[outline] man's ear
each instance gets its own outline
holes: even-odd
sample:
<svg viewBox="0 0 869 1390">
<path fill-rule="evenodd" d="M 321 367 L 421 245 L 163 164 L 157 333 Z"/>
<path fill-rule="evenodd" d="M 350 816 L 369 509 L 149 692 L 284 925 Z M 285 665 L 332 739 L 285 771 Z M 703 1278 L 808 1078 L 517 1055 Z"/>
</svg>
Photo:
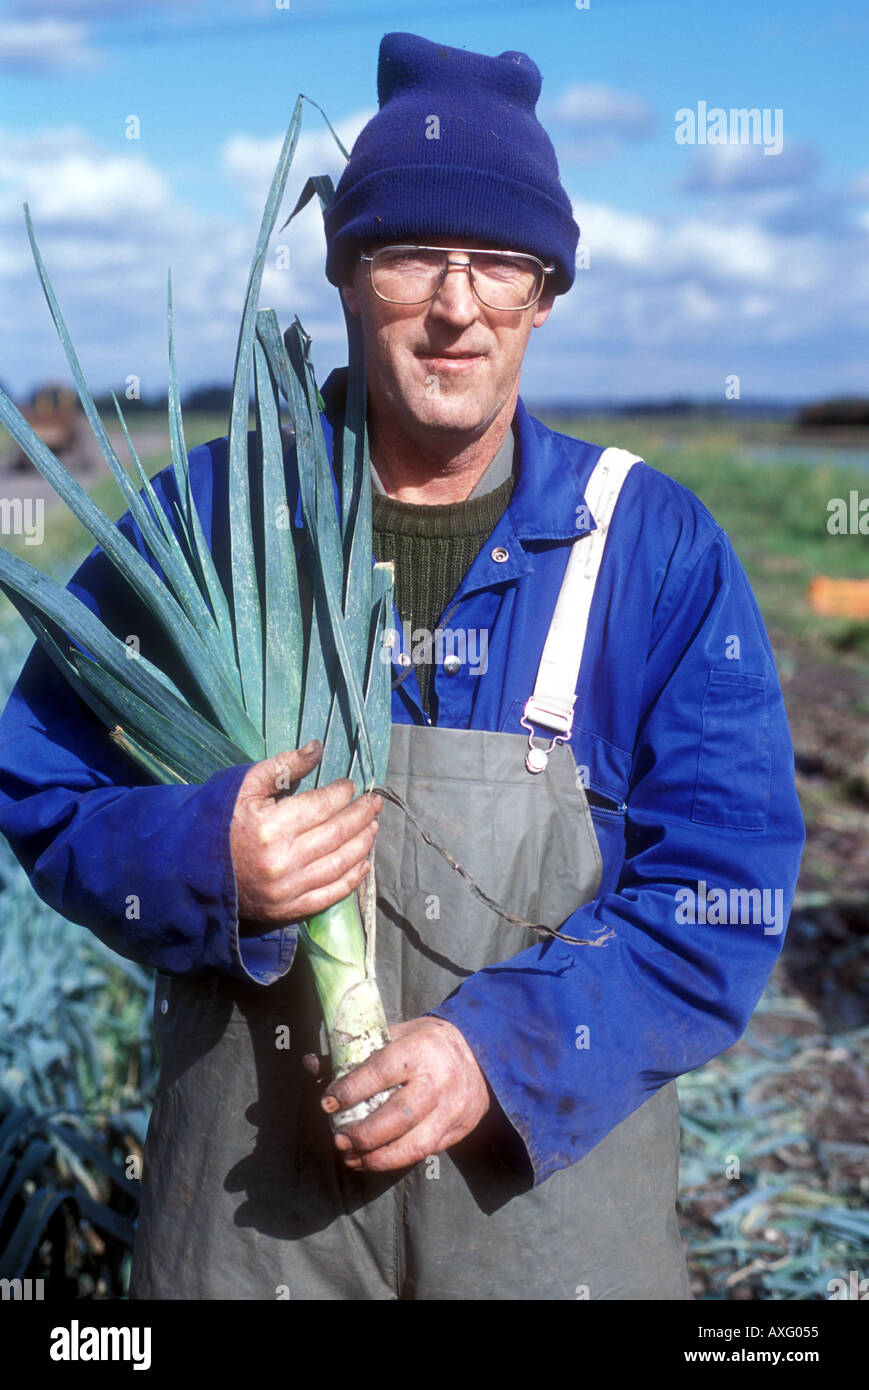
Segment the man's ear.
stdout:
<svg viewBox="0 0 869 1390">
<path fill-rule="evenodd" d="M 359 275 L 361 267 L 358 254 L 350 261 L 349 267 L 345 260 L 344 272 L 345 278 L 341 280 L 340 291 L 344 302 L 349 312 L 354 316 L 358 316 L 361 308 L 359 285 Z"/>
<path fill-rule="evenodd" d="M 535 328 L 541 326 L 549 316 L 553 306 L 555 298 L 555 290 L 547 287 L 541 297 L 536 306 L 535 313 L 532 326 Z"/>
<path fill-rule="evenodd" d="M 348 310 L 353 316 L 358 316 L 360 311 L 360 303 L 358 293 L 353 282 L 343 282 L 340 286 L 340 292 Z"/>
</svg>

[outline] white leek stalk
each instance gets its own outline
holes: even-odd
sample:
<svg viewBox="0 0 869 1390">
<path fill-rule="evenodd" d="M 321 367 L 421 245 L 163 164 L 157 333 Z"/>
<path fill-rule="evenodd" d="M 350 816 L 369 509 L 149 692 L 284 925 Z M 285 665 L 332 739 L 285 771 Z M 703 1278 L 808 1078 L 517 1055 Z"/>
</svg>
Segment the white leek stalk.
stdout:
<svg viewBox="0 0 869 1390">
<path fill-rule="evenodd" d="M 352 894 L 300 926 L 300 938 L 311 966 L 328 1037 L 333 1075 L 337 1080 L 388 1043 L 389 1035 L 383 1005 L 371 964 L 371 957 L 356 897 Z M 366 1117 L 388 1098 L 391 1092 L 384 1091 L 330 1118 L 334 1129 Z"/>
</svg>

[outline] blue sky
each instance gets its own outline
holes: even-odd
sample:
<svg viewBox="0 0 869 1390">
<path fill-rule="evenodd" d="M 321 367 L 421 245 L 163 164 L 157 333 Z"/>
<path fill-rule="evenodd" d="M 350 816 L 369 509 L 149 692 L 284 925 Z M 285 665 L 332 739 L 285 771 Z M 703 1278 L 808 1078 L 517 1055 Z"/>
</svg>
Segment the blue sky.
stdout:
<svg viewBox="0 0 869 1390">
<path fill-rule="evenodd" d="M 28 200 L 43 253 L 93 390 L 120 386 L 135 373 L 146 396 L 166 385 L 165 282 L 172 265 L 181 385 L 226 380 L 231 370 L 243 290 L 265 192 L 298 90 L 318 100 L 349 142 L 376 107 L 376 55 L 382 33 L 405 28 L 443 43 L 494 54 L 511 48 L 528 52 L 544 74 L 538 113 L 552 136 L 589 260 L 531 343 L 522 390 L 530 402 L 691 396 L 723 400 L 726 378 L 739 376 L 741 398 L 794 400 L 869 390 L 869 106 L 865 94 L 869 8 L 855 0 L 727 0 L 590 0 L 586 10 L 567 0 L 405 6 L 388 1 L 277 0 L 139 0 L 135 8 L 112 0 L 0 0 L 0 381 L 17 394 L 62 371 L 63 361 L 30 258 L 20 205 Z M 279 240 L 290 244 L 290 269 L 268 269 L 261 302 L 272 303 L 286 323 L 297 311 L 312 336 L 320 376 L 342 359 L 343 327 L 336 291 L 325 281 L 320 216 L 312 207 Z M 675 141 L 675 113 L 699 104 L 781 110 L 782 151 L 768 156 L 758 144 L 684 145 Z M 317 112 L 308 108 L 289 197 L 309 172 L 340 173 L 341 159 Z M 140 138 L 127 140 L 125 121 L 138 116 Z"/>
</svg>

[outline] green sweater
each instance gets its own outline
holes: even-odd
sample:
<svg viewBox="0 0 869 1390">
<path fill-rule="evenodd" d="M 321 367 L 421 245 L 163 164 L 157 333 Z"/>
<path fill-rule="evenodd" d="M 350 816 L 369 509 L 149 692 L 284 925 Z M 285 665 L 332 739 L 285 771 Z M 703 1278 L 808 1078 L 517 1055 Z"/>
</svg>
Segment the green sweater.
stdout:
<svg viewBox="0 0 869 1390">
<path fill-rule="evenodd" d="M 415 640 L 413 634 L 421 629 L 432 635 L 438 626 L 450 627 L 451 621 L 439 624 L 470 565 L 509 504 L 515 479 L 511 474 L 498 487 L 458 503 L 435 505 L 404 503 L 373 490 L 373 534 L 375 560 L 395 562 L 396 603 L 404 632 L 407 649 L 413 658 L 415 647 L 422 648 L 421 634 Z M 415 665 L 424 710 L 437 723 L 436 713 L 430 709 L 432 664 L 418 650 Z"/>
</svg>

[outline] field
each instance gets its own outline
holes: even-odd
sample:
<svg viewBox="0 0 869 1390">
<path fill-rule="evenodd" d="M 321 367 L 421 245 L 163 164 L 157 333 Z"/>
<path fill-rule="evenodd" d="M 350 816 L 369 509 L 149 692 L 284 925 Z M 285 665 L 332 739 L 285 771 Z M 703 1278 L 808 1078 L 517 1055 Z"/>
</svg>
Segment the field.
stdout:
<svg viewBox="0 0 869 1390">
<path fill-rule="evenodd" d="M 707 1299 L 829 1298 L 831 1279 L 869 1273 L 869 1218 L 866 1207 L 869 1118 L 866 924 L 869 908 L 869 623 L 813 614 L 805 596 L 812 576 L 869 577 L 869 539 L 858 535 L 830 536 L 826 526 L 830 498 L 869 495 L 869 472 L 847 448 L 827 448 L 818 464 L 764 461 L 764 451 L 790 442 L 790 426 L 779 420 L 736 423 L 656 416 L 546 420 L 554 427 L 596 442 L 626 446 L 692 489 L 728 532 L 753 585 L 776 654 L 795 745 L 798 783 L 808 834 L 798 894 L 783 956 L 746 1036 L 724 1056 L 679 1081 L 683 1128 L 681 1220 L 696 1298 Z M 14 1267 L 50 1276 L 56 1290 L 84 1297 L 121 1296 L 126 1286 L 141 1150 L 155 1075 L 147 973 L 105 952 L 86 932 L 63 921 L 37 900 L 4 841 L 0 842 L 0 1274 Z M 65 581 L 90 548 L 90 540 L 67 512 L 46 498 L 45 544 L 29 547 L 21 536 L 3 536 L 5 544 Z M 5 700 L 29 647 L 29 634 L 5 599 L 0 599 L 0 696 Z M 87 485 L 115 517 L 122 509 L 113 482 L 95 467 Z M 185 416 L 188 447 L 223 432 L 222 421 Z M 151 422 L 141 448 L 150 474 L 170 461 Z"/>
</svg>

